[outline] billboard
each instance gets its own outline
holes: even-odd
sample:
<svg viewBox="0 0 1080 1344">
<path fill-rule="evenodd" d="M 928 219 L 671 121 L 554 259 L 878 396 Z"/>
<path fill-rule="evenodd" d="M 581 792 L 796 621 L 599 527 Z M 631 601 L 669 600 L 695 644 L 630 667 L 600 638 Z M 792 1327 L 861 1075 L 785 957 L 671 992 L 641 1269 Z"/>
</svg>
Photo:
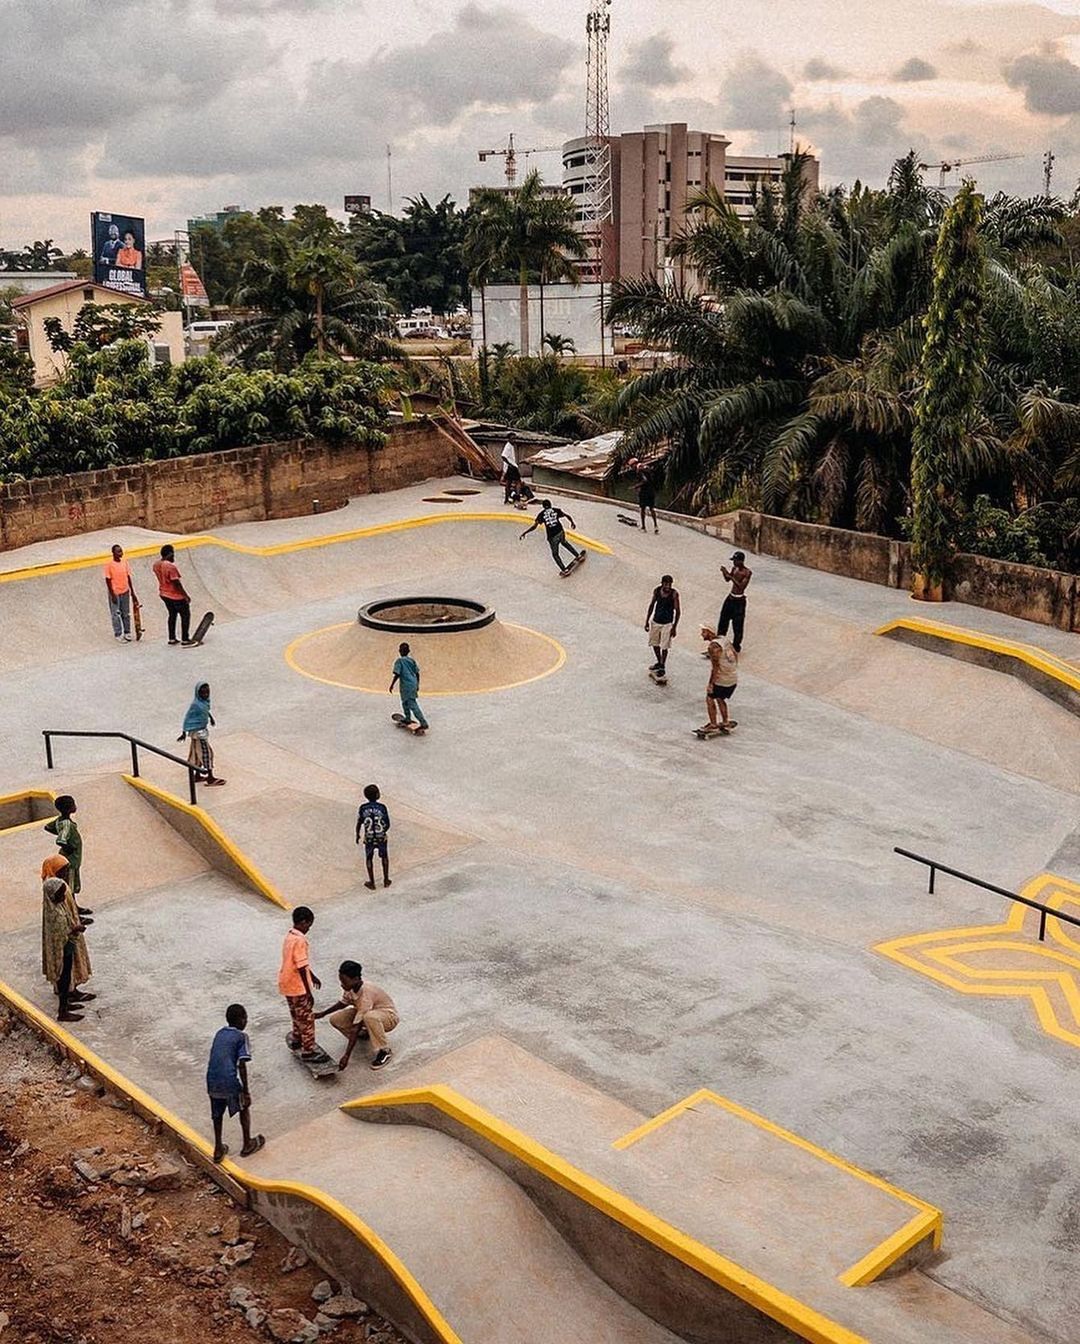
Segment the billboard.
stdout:
<svg viewBox="0 0 1080 1344">
<path fill-rule="evenodd" d="M 185 305 L 200 306 L 208 306 L 209 302 L 208 296 L 202 281 L 194 266 L 189 262 L 183 262 L 180 267 L 180 277 L 182 301 Z"/>
<path fill-rule="evenodd" d="M 95 211 L 91 216 L 91 240 L 94 263 L 94 281 L 121 293 L 138 297 L 146 297 L 145 240 L 145 223 L 141 218 Z"/>
<path fill-rule="evenodd" d="M 347 214 L 371 213 L 371 195 L 345 195 L 344 200 L 344 209 Z"/>
</svg>

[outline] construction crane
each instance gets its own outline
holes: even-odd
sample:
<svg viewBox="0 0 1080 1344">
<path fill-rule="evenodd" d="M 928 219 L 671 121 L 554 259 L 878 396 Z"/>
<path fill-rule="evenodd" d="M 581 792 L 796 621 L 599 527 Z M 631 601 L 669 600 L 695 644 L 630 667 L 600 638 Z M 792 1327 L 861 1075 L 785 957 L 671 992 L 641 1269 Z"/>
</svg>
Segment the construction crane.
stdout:
<svg viewBox="0 0 1080 1344">
<path fill-rule="evenodd" d="M 512 189 L 516 186 L 517 170 L 517 160 L 519 154 L 527 160 L 532 154 L 562 152 L 562 146 L 544 146 L 518 150 L 515 145 L 515 134 L 510 132 L 507 143 L 504 147 L 479 151 L 479 160 L 482 164 L 492 157 L 502 157 L 505 161 L 505 175 L 508 188 Z"/>
<path fill-rule="evenodd" d="M 946 186 L 946 178 L 948 174 L 961 167 L 970 165 L 1019 159 L 1026 156 L 1019 153 L 1006 153 L 983 155 L 961 160 L 955 159 L 931 163 L 921 162 L 918 166 L 922 170 L 936 169 L 940 172 L 939 187 L 943 190 Z"/>
</svg>

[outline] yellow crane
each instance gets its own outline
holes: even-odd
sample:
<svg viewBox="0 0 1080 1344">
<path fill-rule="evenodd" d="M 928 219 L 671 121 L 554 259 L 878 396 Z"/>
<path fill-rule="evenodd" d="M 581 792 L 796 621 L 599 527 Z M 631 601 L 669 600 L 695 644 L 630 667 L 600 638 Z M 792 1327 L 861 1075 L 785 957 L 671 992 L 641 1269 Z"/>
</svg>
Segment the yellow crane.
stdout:
<svg viewBox="0 0 1080 1344">
<path fill-rule="evenodd" d="M 501 157 L 505 159 L 505 173 L 507 185 L 511 189 L 516 186 L 518 155 L 523 156 L 527 160 L 530 155 L 542 153 L 562 153 L 562 145 L 535 147 L 519 150 L 515 147 L 515 134 L 510 132 L 506 146 L 499 148 L 488 149 L 479 151 L 479 162 L 484 163 L 488 158 Z"/>
<path fill-rule="evenodd" d="M 918 165 L 920 169 L 926 170 L 935 169 L 939 171 L 939 188 L 945 189 L 947 175 L 960 167 L 977 164 L 1019 159 L 1026 156 L 1019 153 L 1000 153 L 983 155 L 964 159 L 955 159 L 945 160 L 933 163 L 922 162 Z"/>
</svg>

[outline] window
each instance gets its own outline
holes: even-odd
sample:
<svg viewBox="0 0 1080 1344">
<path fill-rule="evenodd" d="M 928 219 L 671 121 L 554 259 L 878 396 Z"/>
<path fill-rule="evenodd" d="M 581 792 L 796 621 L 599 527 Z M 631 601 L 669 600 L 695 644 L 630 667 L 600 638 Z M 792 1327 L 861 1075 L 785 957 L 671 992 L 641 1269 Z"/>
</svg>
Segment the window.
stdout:
<svg viewBox="0 0 1080 1344">
<path fill-rule="evenodd" d="M 95 291 L 91 288 L 85 288 L 83 291 L 83 297 L 84 301 L 93 301 L 95 296 Z"/>
</svg>

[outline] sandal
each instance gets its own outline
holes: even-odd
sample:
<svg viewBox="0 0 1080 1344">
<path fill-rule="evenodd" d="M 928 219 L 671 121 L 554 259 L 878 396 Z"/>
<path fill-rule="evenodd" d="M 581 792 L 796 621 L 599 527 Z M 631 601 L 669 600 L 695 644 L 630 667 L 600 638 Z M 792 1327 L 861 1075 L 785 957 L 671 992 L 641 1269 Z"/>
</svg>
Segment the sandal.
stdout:
<svg viewBox="0 0 1080 1344">
<path fill-rule="evenodd" d="M 240 1156 L 244 1157 L 248 1157 L 262 1149 L 265 1145 L 266 1141 L 264 1136 L 260 1134 L 251 1139 L 250 1143 L 244 1145 L 240 1152 Z"/>
</svg>

